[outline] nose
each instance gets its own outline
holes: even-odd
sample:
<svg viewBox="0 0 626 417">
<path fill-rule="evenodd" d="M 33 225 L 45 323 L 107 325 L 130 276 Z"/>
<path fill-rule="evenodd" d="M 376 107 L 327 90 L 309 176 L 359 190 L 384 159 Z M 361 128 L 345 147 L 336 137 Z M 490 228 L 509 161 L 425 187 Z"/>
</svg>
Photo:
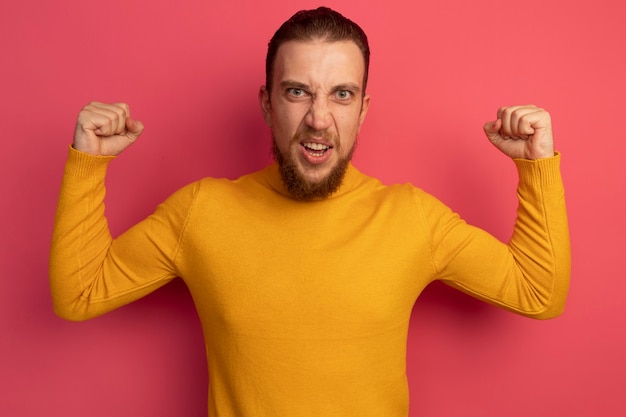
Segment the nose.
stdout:
<svg viewBox="0 0 626 417">
<path fill-rule="evenodd" d="M 317 131 L 324 130 L 331 126 L 332 122 L 332 115 L 329 108 L 327 98 L 317 96 L 312 99 L 310 108 L 306 116 L 305 121 L 308 126 Z"/>
</svg>

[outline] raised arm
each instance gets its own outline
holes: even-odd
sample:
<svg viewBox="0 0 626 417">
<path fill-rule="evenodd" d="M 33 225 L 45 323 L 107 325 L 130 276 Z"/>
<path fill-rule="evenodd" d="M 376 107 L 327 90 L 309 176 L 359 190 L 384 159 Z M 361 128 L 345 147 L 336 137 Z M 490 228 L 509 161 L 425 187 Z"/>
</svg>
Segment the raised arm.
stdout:
<svg viewBox="0 0 626 417">
<path fill-rule="evenodd" d="M 544 319 L 556 317 L 563 311 L 569 287 L 570 271 L 570 249 L 568 225 L 563 186 L 560 173 L 560 154 L 555 154 L 550 115 L 544 110 L 534 106 L 512 106 L 499 109 L 496 120 L 484 124 L 484 131 L 491 142 L 506 155 L 513 158 L 519 173 L 517 217 L 511 239 L 506 245 L 482 230 L 465 225 L 457 216 L 451 214 L 442 216 L 430 213 L 435 247 L 435 263 L 438 269 L 438 278 L 450 285 L 483 300 L 529 317 Z"/>
<path fill-rule="evenodd" d="M 112 239 L 104 213 L 105 177 L 109 162 L 136 140 L 143 130 L 142 123 L 131 118 L 128 106 L 124 104 L 106 104 L 93 102 L 83 108 L 78 117 L 73 145 L 69 152 L 59 198 L 51 246 L 50 263 L 50 282 L 55 312 L 61 317 L 72 320 L 83 320 L 99 315 L 133 301 L 153 291 L 175 277 L 172 262 L 180 223 L 179 219 L 184 213 L 161 209 L 116 239 Z"/>
</svg>

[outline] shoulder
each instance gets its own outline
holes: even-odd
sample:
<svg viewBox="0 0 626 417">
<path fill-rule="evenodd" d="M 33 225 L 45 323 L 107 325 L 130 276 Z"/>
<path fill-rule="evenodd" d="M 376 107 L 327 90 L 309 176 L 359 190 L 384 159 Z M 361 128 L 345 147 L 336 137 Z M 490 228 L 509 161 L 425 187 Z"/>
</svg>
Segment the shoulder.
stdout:
<svg viewBox="0 0 626 417">
<path fill-rule="evenodd" d="M 375 177 L 367 175 L 357 171 L 359 187 L 359 192 L 364 198 L 380 201 L 397 209 L 401 209 L 408 210 L 414 213 L 419 212 L 426 212 L 434 210 L 450 210 L 439 199 L 432 194 L 411 183 L 384 184 L 381 180 Z"/>
<path fill-rule="evenodd" d="M 205 177 L 190 183 L 180 188 L 170 196 L 168 200 L 174 200 L 182 204 L 201 205 L 206 207 L 213 206 L 227 206 L 230 202 L 237 201 L 242 202 L 250 198 L 257 193 L 256 189 L 263 188 L 262 171 L 244 175 L 236 179 L 212 177 Z"/>
</svg>

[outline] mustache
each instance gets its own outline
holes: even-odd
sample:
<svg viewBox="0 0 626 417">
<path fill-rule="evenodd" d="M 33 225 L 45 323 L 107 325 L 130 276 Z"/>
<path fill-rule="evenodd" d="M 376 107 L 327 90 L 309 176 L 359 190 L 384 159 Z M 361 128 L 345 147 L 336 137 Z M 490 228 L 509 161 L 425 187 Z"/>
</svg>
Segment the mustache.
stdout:
<svg viewBox="0 0 626 417">
<path fill-rule="evenodd" d="M 307 126 L 303 129 L 296 132 L 292 138 L 292 141 L 299 142 L 304 139 L 310 138 L 319 139 L 329 142 L 333 144 L 333 146 L 338 147 L 340 143 L 339 136 L 331 131 L 325 130 L 319 130 L 313 129 Z"/>
</svg>

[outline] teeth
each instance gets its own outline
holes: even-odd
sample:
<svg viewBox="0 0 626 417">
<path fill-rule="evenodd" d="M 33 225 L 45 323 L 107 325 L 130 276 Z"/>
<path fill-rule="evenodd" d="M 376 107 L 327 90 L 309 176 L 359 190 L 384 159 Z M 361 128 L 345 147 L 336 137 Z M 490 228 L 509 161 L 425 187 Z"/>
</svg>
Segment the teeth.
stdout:
<svg viewBox="0 0 626 417">
<path fill-rule="evenodd" d="M 328 149 L 331 147 L 322 144 L 314 143 L 305 143 L 302 145 L 309 149 L 317 151 L 323 151 Z"/>
</svg>

